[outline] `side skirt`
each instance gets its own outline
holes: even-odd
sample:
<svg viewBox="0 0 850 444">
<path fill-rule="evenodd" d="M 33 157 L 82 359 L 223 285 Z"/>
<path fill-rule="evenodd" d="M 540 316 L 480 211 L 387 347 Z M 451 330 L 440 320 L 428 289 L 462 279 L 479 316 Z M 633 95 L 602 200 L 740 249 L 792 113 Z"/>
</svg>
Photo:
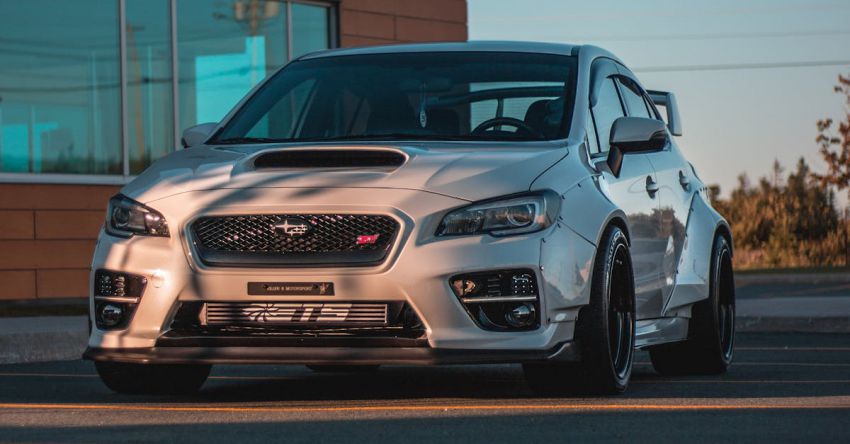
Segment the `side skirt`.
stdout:
<svg viewBox="0 0 850 444">
<path fill-rule="evenodd" d="M 636 326 L 636 333 L 635 348 L 641 348 L 665 343 L 681 341 L 687 339 L 689 319 L 682 317 L 669 317 L 667 318 L 661 318 L 642 320 L 637 321 Z"/>
</svg>

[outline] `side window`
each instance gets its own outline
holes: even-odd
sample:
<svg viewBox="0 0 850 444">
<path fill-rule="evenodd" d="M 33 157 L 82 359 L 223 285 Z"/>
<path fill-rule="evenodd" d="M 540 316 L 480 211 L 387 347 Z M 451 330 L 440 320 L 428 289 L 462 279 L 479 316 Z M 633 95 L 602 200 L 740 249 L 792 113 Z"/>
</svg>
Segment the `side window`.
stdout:
<svg viewBox="0 0 850 444">
<path fill-rule="evenodd" d="M 622 95 L 628 111 L 629 116 L 634 117 L 641 117 L 650 118 L 650 113 L 644 100 L 642 91 L 631 81 L 623 79 L 618 79 L 617 82 L 619 84 Z"/>
<path fill-rule="evenodd" d="M 597 132 L 600 152 L 607 152 L 609 149 L 610 133 L 612 125 L 616 119 L 625 116 L 616 86 L 612 78 L 606 78 L 599 87 L 596 104 L 592 109 L 592 113 Z"/>
<path fill-rule="evenodd" d="M 649 97 L 645 94 L 644 97 L 644 101 L 647 107 L 650 111 L 650 116 L 655 119 L 664 121 L 663 120 L 663 119 L 659 117 L 657 113 L 654 109 L 655 108 L 653 103 Z"/>
</svg>

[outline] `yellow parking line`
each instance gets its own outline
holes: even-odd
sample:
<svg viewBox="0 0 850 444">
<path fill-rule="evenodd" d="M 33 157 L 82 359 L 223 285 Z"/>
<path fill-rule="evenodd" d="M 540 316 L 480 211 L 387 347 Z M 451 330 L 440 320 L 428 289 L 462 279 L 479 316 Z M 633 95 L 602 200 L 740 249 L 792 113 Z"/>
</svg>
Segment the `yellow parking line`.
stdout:
<svg viewBox="0 0 850 444">
<path fill-rule="evenodd" d="M 455 405 L 352 406 L 348 407 L 212 407 L 113 405 L 91 404 L 46 404 L 0 403 L 0 409 L 11 410 L 75 410 L 172 412 L 269 413 L 372 412 L 439 411 L 469 411 L 473 410 L 500 411 L 532 410 L 549 411 L 675 411 L 726 410 L 781 410 L 802 409 L 806 410 L 839 409 L 850 409 L 850 403 L 825 405 L 786 403 L 751 403 L 725 404 L 717 403 L 695 404 L 525 404 L 511 405 L 507 404 Z"/>
<path fill-rule="evenodd" d="M 742 366 L 789 366 L 812 367 L 850 367 L 850 363 L 823 363 L 801 362 L 744 362 L 734 361 L 731 367 Z M 636 365 L 651 366 L 651 362 L 641 361 L 639 362 L 635 362 Z"/>
<path fill-rule="evenodd" d="M 632 379 L 631 384 L 850 384 L 850 379 L 804 380 L 786 380 L 782 379 L 768 380 L 747 380 L 725 379 Z M 36 377 L 59 378 L 98 378 L 97 374 L 71 374 L 49 373 L 0 373 L 0 377 Z M 212 380 L 246 380 L 267 381 L 284 380 L 298 380 L 302 376 L 251 376 L 220 375 L 208 377 Z"/>
<path fill-rule="evenodd" d="M 655 380 L 632 380 L 630 384 L 687 384 L 691 383 L 696 384 L 850 384 L 850 380 L 745 380 L 723 379 L 712 380 L 704 379 L 695 380 L 689 379 L 659 379 Z"/>
<path fill-rule="evenodd" d="M 814 351 L 821 352 L 825 351 L 836 352 L 850 352 L 850 347 L 735 347 L 735 351 Z"/>
</svg>

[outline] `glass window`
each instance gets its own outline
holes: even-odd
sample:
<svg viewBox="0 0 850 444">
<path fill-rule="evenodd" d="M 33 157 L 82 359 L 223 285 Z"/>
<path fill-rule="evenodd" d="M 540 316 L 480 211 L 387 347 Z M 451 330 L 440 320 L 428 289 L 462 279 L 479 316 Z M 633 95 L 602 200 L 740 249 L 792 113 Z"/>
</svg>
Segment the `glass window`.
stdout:
<svg viewBox="0 0 850 444">
<path fill-rule="evenodd" d="M 611 127 L 616 119 L 625 116 L 613 78 L 605 78 L 599 87 L 596 105 L 592 108 L 592 112 L 598 135 L 598 139 L 600 147 L 600 152 L 607 152 L 609 149 L 610 135 Z"/>
<path fill-rule="evenodd" d="M 50 0 L 4 2 L 0 16 L 0 28 L 4 37 L 0 41 L 0 172 L 19 172 L 89 174 L 121 174 L 123 170 L 121 123 L 118 2 L 111 0 L 76 0 L 72 2 L 58 2 Z"/>
<path fill-rule="evenodd" d="M 286 62 L 287 53 L 286 4 L 278 1 L 252 0 L 223 1 L 219 0 L 178 0 L 177 5 L 177 32 L 179 63 L 179 84 L 180 130 L 201 123 L 219 121 L 249 90 L 266 76 Z"/>
<path fill-rule="evenodd" d="M 220 142 L 241 140 L 247 137 L 273 138 L 265 141 L 401 138 L 469 140 L 550 140 L 566 136 L 566 111 L 572 108 L 574 84 L 575 58 L 560 55 L 464 52 L 460 53 L 405 53 L 313 58 L 294 62 L 263 86 L 226 126 L 219 138 Z M 479 121 L 500 116 L 504 118 L 483 127 Z M 305 91 L 305 82 L 310 82 L 309 92 Z"/>
<path fill-rule="evenodd" d="M 651 100 L 645 93 L 643 97 L 646 106 L 649 111 L 650 116 L 658 120 L 663 120 L 658 114 L 658 110 L 657 108 Z"/>
<path fill-rule="evenodd" d="M 307 53 L 330 48 L 329 15 L 329 8 L 324 6 L 296 3 L 292 3 L 291 9 L 292 13 L 292 58 L 296 58 Z"/>
<path fill-rule="evenodd" d="M 622 79 L 618 79 L 617 82 L 628 110 L 629 116 L 636 117 L 643 117 L 648 118 L 651 117 L 644 101 L 642 91 L 631 81 Z"/>
<path fill-rule="evenodd" d="M 126 47 L 128 135 L 128 148 L 131 174 L 138 174 L 154 161 L 174 150 L 174 128 L 172 92 L 172 64 L 170 10 L 169 0 L 126 0 Z"/>
</svg>

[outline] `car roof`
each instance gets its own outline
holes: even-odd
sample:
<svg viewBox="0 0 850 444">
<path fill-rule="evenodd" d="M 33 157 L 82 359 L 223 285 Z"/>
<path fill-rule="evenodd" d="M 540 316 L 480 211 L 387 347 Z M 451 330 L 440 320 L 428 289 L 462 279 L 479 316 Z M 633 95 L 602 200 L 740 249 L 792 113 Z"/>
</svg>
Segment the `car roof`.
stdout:
<svg viewBox="0 0 850 444">
<path fill-rule="evenodd" d="M 569 44 L 514 41 L 470 41 L 462 42 L 421 43 L 386 45 L 364 47 L 342 48 L 319 51 L 307 54 L 298 59 L 302 60 L 328 57 L 373 54 L 435 52 L 514 52 L 568 55 L 576 55 L 581 46 Z"/>
</svg>

